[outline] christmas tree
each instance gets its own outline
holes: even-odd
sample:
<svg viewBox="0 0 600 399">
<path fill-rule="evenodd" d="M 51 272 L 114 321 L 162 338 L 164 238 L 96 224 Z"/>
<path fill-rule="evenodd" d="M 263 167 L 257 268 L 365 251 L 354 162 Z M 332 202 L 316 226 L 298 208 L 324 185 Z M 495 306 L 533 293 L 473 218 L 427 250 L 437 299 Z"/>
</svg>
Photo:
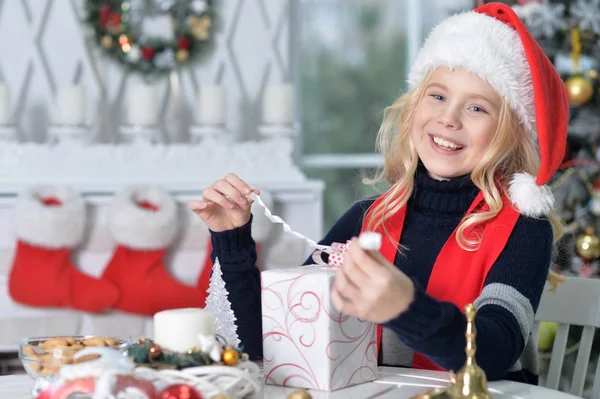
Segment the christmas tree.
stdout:
<svg viewBox="0 0 600 399">
<path fill-rule="evenodd" d="M 570 101 L 570 116 L 567 149 L 562 167 L 556 174 L 551 184 L 556 200 L 555 209 L 566 227 L 566 231 L 558 246 L 558 254 L 554 266 L 555 270 L 566 275 L 597 277 L 600 273 L 600 199 L 600 152 L 597 147 L 600 136 L 600 97 L 599 93 L 600 41 L 600 0 L 547 0 L 533 1 L 508 1 L 552 61 L 565 83 Z"/>
<path fill-rule="evenodd" d="M 597 278 L 600 274 L 600 175 L 600 152 L 597 144 L 600 139 L 600 94 L 599 90 L 600 46 L 600 0 L 521 0 L 508 2 L 526 25 L 552 61 L 563 80 L 567 89 L 570 103 L 570 113 L 566 154 L 561 167 L 550 183 L 555 196 L 555 208 L 565 227 L 565 233 L 557 245 L 558 250 L 552 268 L 563 275 Z M 561 372 L 559 390 L 569 391 L 575 367 L 578 345 L 581 339 L 581 326 L 571 326 Z M 543 386 L 557 326 L 553 323 L 543 323 L 540 327 L 540 382 Z M 591 397 L 592 383 L 594 370 L 588 370 L 583 397 Z M 600 344 L 600 335 L 596 334 L 590 360 L 598 359 Z"/>
<path fill-rule="evenodd" d="M 241 343 L 237 334 L 236 318 L 231 308 L 231 304 L 228 299 L 228 292 L 225 286 L 219 261 L 217 257 L 214 263 L 209 286 L 205 309 L 212 312 L 215 316 L 216 320 L 216 334 L 224 339 L 228 346 L 234 348 L 238 348 Z"/>
</svg>

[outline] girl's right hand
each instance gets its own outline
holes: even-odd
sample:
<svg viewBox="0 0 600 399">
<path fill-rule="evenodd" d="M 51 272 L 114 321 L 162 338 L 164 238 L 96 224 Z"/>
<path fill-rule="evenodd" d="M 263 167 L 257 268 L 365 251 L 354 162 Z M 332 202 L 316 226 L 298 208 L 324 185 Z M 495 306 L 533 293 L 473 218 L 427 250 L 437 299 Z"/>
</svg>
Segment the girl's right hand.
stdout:
<svg viewBox="0 0 600 399">
<path fill-rule="evenodd" d="M 217 232 L 234 229 L 246 225 L 250 219 L 252 200 L 246 196 L 252 193 L 260 194 L 259 189 L 253 189 L 242 180 L 236 174 L 229 174 L 212 185 L 203 190 L 202 196 L 202 200 L 194 201 L 190 202 L 189 208 L 201 218 L 210 230 Z"/>
</svg>

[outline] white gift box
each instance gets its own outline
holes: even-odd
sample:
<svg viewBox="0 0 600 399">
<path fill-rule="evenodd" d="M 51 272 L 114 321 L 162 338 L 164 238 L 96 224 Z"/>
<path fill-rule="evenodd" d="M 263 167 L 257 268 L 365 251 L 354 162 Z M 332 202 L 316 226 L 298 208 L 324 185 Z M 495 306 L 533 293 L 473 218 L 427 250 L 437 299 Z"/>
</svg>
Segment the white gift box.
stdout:
<svg viewBox="0 0 600 399">
<path fill-rule="evenodd" d="M 263 360 L 265 383 L 275 385 L 331 391 L 358 384 L 375 380 L 377 364 L 376 353 L 376 324 L 341 314 L 336 311 L 331 302 L 330 295 L 335 276 L 335 269 L 328 266 L 304 266 L 286 269 L 270 270 L 262 272 L 262 306 Z"/>
</svg>

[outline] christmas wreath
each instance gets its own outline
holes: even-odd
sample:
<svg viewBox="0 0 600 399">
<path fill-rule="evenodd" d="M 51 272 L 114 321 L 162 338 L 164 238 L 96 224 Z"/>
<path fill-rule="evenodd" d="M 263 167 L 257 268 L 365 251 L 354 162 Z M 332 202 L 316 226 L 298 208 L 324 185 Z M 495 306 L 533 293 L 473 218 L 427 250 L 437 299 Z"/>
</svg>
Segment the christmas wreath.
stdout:
<svg viewBox="0 0 600 399">
<path fill-rule="evenodd" d="M 86 22 L 93 34 L 93 39 L 105 53 L 129 69 L 147 75 L 159 75 L 171 72 L 175 68 L 188 64 L 207 47 L 212 31 L 214 14 L 211 0 L 87 0 L 85 4 Z M 169 33 L 161 36 L 143 33 L 143 20 L 149 16 L 160 16 L 168 18 Z"/>
</svg>

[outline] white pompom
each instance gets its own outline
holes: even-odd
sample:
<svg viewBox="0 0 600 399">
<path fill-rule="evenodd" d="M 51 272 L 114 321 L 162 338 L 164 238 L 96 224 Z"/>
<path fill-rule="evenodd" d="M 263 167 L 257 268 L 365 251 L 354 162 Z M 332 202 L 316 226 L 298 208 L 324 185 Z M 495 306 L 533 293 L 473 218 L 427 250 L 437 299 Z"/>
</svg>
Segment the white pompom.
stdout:
<svg viewBox="0 0 600 399">
<path fill-rule="evenodd" d="M 251 230 L 253 239 L 257 242 L 261 242 L 267 239 L 273 226 L 272 222 L 267 217 L 265 214 L 265 210 L 256 201 L 252 205 L 253 222 Z M 261 190 L 260 197 L 268 208 L 272 210 L 273 204 L 273 197 L 269 192 Z"/>
<path fill-rule="evenodd" d="M 538 217 L 547 215 L 552 209 L 554 205 L 554 196 L 549 186 L 545 185 L 537 185 L 535 181 L 535 177 L 527 173 L 518 173 L 514 174 L 509 184 L 509 195 L 511 201 L 523 215 L 533 217 Z"/>
</svg>

